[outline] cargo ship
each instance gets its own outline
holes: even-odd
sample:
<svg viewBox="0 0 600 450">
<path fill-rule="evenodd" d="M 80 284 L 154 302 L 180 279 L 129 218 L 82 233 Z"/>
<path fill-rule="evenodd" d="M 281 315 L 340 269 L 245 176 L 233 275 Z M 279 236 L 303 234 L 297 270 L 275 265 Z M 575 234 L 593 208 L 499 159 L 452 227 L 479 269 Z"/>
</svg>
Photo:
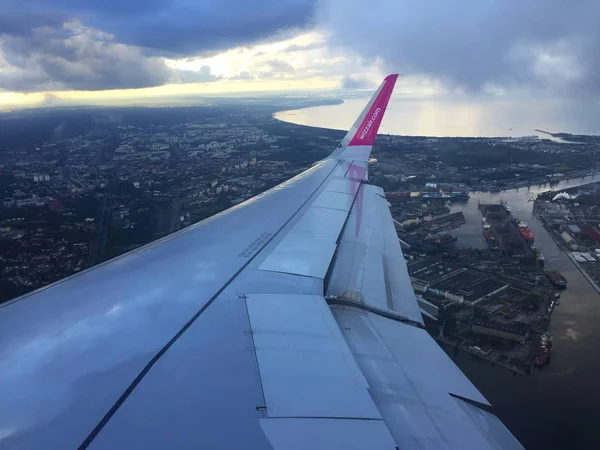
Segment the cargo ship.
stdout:
<svg viewBox="0 0 600 450">
<path fill-rule="evenodd" d="M 535 238 L 533 233 L 529 228 L 525 222 L 519 222 L 518 227 L 519 231 L 524 239 L 529 242 L 533 242 Z"/>
<path fill-rule="evenodd" d="M 396 201 L 401 200 L 410 199 L 411 195 L 411 192 L 386 192 L 385 195 L 388 200 Z"/>
<path fill-rule="evenodd" d="M 553 285 L 559 288 L 566 288 L 567 284 L 567 282 L 563 275 L 560 272 L 556 271 L 546 271 L 545 273 L 546 275 Z"/>
<path fill-rule="evenodd" d="M 495 251 L 500 249 L 500 248 L 496 239 L 492 234 L 489 226 L 488 224 L 486 228 L 485 224 L 484 227 L 483 234 L 487 242 L 490 249 Z"/>
<path fill-rule="evenodd" d="M 541 339 L 541 344 L 550 349 L 552 348 L 553 337 L 551 333 L 548 331 L 547 331 L 543 333 Z"/>
<path fill-rule="evenodd" d="M 546 363 L 548 359 L 550 354 L 550 350 L 547 348 L 543 348 L 537 347 L 534 354 L 533 364 L 536 366 L 542 366 Z"/>
<path fill-rule="evenodd" d="M 449 199 L 451 198 L 449 194 L 435 193 L 424 193 L 422 196 L 423 199 Z"/>
<path fill-rule="evenodd" d="M 422 196 L 423 199 L 438 199 L 451 200 L 449 201 L 456 200 L 467 200 L 470 196 L 468 190 L 463 192 L 439 193 L 423 193 Z"/>
<path fill-rule="evenodd" d="M 470 196 L 468 191 L 464 191 L 460 192 L 453 192 L 450 194 L 451 198 L 451 199 L 460 200 L 464 200 L 469 199 Z"/>
<path fill-rule="evenodd" d="M 548 332 L 544 332 L 541 337 L 540 343 L 535 350 L 534 355 L 533 364 L 537 366 L 542 366 L 548 361 L 552 347 L 552 335 Z"/>
<path fill-rule="evenodd" d="M 458 237 L 452 235 L 448 233 L 446 233 L 439 235 L 429 235 L 425 240 L 428 244 L 433 245 L 439 247 L 456 241 Z"/>
</svg>

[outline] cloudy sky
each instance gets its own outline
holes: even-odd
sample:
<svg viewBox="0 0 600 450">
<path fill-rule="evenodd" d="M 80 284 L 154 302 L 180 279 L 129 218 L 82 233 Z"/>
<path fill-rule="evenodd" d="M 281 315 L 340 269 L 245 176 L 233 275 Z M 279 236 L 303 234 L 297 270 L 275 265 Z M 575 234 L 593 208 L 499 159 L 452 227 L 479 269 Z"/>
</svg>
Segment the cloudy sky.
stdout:
<svg viewBox="0 0 600 450">
<path fill-rule="evenodd" d="M 401 89 L 424 95 L 439 92 L 458 92 L 476 95 L 502 95 L 527 90 L 552 95 L 597 95 L 600 88 L 600 25 L 600 1 L 468 0 L 459 3 L 446 0 L 372 0 L 259 0 L 2 0 L 0 11 L 0 104 L 41 104 L 63 99 L 89 101 L 108 99 L 127 101 L 136 98 L 182 94 L 325 88 L 365 89 L 374 87 L 387 72 L 401 72 Z"/>
</svg>

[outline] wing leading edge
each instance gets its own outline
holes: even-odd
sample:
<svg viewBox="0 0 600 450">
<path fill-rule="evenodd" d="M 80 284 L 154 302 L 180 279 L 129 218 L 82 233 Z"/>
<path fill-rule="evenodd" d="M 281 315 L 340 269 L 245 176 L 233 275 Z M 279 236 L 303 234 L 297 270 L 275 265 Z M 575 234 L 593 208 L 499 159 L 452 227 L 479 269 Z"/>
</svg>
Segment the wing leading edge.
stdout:
<svg viewBox="0 0 600 450">
<path fill-rule="evenodd" d="M 387 205 L 380 189 L 367 184 L 367 161 L 398 75 L 387 76 L 338 148 L 327 158 L 300 175 L 247 202 L 157 242 L 1 306 L 0 310 L 0 393 L 0 446 L 8 448 L 143 448 L 147 449 L 178 448 L 328 449 L 335 448 L 521 448 L 515 438 L 485 407 L 487 401 L 425 332 Z"/>
</svg>

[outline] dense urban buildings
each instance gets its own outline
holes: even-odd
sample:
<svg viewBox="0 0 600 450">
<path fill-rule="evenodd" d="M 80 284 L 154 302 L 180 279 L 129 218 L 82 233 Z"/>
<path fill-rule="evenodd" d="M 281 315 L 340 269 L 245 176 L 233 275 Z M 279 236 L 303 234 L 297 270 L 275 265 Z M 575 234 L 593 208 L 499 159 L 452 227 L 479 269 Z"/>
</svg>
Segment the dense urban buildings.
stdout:
<svg viewBox="0 0 600 450">
<path fill-rule="evenodd" d="M 548 392 L 561 391 L 564 382 L 554 383 L 555 377 L 531 375 L 537 365 L 552 375 L 568 365 L 568 356 L 577 353 L 584 342 L 579 324 L 596 309 L 596 292 L 586 279 L 598 282 L 598 189 L 587 175 L 598 171 L 598 137 L 557 135 L 549 138 L 443 138 L 379 135 L 372 155 L 378 162 L 369 168 L 369 182 L 384 187 L 404 250 L 412 283 L 429 331 L 494 404 L 500 405 L 501 418 L 527 442 L 537 441 L 543 432 L 528 423 L 532 411 L 544 418 L 539 423 L 562 421 L 564 416 L 540 409 L 547 394 L 537 395 L 526 380 L 533 379 Z M 249 198 L 302 171 L 334 149 L 345 132 L 293 125 L 272 119 L 272 112 L 301 105 L 299 99 L 271 101 L 226 101 L 207 106 L 156 108 L 80 108 L 21 111 L 0 116 L 0 301 L 4 301 L 80 271 L 190 225 Z M 521 375 L 499 390 L 494 378 L 510 372 Z M 569 282 L 566 291 L 553 284 L 553 272 L 561 272 Z M 529 399 L 524 409 L 506 401 L 509 397 Z M 588 339 L 583 362 L 597 345 Z M 530 213 L 535 204 L 535 211 L 550 233 Z M 559 192 L 561 187 L 587 185 Z M 572 401 L 570 391 L 560 402 Z M 587 330 L 595 330 L 595 319 Z M 549 367 L 552 352 L 556 361 Z M 581 384 L 575 376 L 570 383 Z"/>
<path fill-rule="evenodd" d="M 173 232 L 245 200 L 295 175 L 333 149 L 344 133 L 328 130 L 314 130 L 278 122 L 270 114 L 283 106 L 281 102 L 273 106 L 257 105 L 252 106 L 234 105 L 168 108 L 62 109 L 17 112 L 0 116 L 0 127 L 3 137 L 0 143 L 0 302 L 69 275 Z"/>
<path fill-rule="evenodd" d="M 79 271 L 185 227 L 249 198 L 295 175 L 329 153 L 343 136 L 344 132 L 298 126 L 274 120 L 271 113 L 281 109 L 311 104 L 303 98 L 284 99 L 214 100 L 211 106 L 104 108 L 64 108 L 17 111 L 0 116 L 2 139 L 0 143 L 0 260 L 0 301 L 4 301 Z M 492 191 L 579 176 L 595 168 L 596 142 L 593 138 L 556 135 L 546 141 L 535 138 L 505 139 L 403 137 L 379 136 L 374 152 L 379 164 L 371 169 L 371 181 L 385 189 L 391 200 L 420 190 L 434 196 L 439 191 L 488 190 Z M 444 204 L 432 200 L 429 204 L 435 211 L 422 211 L 419 202 L 403 202 L 403 209 L 398 219 L 404 224 L 418 223 L 424 214 L 445 215 Z M 419 224 L 419 228 L 430 233 L 437 222 Z M 313 100 L 312 103 L 331 103 L 337 100 Z M 454 220 L 452 214 L 443 220 Z"/>
</svg>

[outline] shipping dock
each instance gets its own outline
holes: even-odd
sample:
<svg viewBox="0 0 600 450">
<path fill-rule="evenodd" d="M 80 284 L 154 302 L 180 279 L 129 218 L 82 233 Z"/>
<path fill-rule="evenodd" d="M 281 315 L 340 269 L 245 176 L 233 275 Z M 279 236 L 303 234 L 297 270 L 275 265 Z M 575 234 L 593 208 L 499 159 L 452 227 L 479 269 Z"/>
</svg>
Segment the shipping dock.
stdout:
<svg viewBox="0 0 600 450">
<path fill-rule="evenodd" d="M 416 192 L 405 191 L 401 192 L 386 192 L 386 199 L 393 201 L 398 201 L 407 200 L 413 198 L 420 198 L 424 200 L 444 200 L 452 202 L 457 201 L 468 200 L 470 196 L 468 191 L 442 193 L 444 192 Z"/>
<path fill-rule="evenodd" d="M 482 223 L 483 235 L 490 249 L 496 251 L 498 250 L 509 256 L 523 261 L 527 261 L 533 263 L 538 260 L 537 253 L 531 253 L 531 246 L 534 241 L 534 235 L 526 224 L 511 215 L 511 208 L 505 201 L 498 204 L 479 204 L 479 209 L 483 216 Z"/>
</svg>

